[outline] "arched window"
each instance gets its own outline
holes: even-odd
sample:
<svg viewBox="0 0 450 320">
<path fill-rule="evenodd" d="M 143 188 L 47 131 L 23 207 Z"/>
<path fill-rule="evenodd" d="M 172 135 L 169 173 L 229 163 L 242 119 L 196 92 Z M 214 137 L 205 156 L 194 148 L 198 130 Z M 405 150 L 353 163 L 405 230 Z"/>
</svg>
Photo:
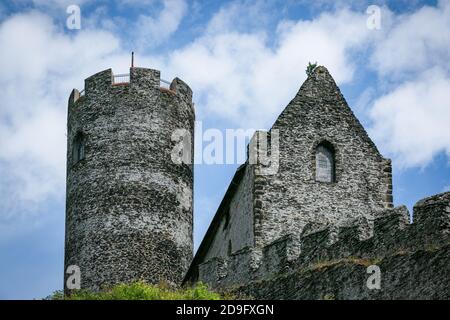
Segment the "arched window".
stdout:
<svg viewBox="0 0 450 320">
<path fill-rule="evenodd" d="M 75 137 L 73 143 L 73 162 L 74 164 L 81 160 L 85 158 L 85 141 L 84 136 L 80 131 Z"/>
<path fill-rule="evenodd" d="M 316 151 L 316 181 L 327 182 L 335 182 L 335 170 L 334 151 L 331 145 L 327 143 L 322 143 L 317 146 Z"/>
</svg>

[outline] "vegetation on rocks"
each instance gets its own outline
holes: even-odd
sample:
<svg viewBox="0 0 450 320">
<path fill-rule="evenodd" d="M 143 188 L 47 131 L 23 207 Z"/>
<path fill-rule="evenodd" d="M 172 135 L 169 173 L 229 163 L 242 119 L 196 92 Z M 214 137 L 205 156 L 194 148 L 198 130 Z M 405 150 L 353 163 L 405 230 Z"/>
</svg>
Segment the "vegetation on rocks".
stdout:
<svg viewBox="0 0 450 320">
<path fill-rule="evenodd" d="M 317 67 L 317 62 L 313 63 L 313 64 L 310 62 L 309 61 L 306 71 L 307 76 L 310 76 L 315 68 Z"/>
<path fill-rule="evenodd" d="M 223 299 L 220 294 L 210 291 L 205 284 L 200 282 L 192 287 L 175 290 L 164 284 L 156 285 L 151 285 L 141 281 L 128 284 L 120 284 L 113 287 L 111 289 L 99 292 L 94 292 L 83 290 L 75 291 L 69 295 L 64 295 L 62 291 L 58 291 L 48 298 L 51 300 L 218 300 Z"/>
</svg>

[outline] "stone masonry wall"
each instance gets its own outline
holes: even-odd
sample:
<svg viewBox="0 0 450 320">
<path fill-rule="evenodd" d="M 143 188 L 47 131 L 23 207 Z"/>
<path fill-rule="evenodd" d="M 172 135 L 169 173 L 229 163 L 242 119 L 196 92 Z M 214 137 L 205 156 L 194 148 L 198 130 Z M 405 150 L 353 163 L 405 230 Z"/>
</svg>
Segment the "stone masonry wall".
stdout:
<svg viewBox="0 0 450 320">
<path fill-rule="evenodd" d="M 358 221 L 339 228 L 337 238 L 333 237 L 329 228 L 306 232 L 299 237 L 295 235 L 287 235 L 260 249 L 247 247 L 233 254 L 227 259 L 215 258 L 199 265 L 199 280 L 209 283 L 214 288 L 241 296 L 262 299 L 450 299 L 450 192 L 449 192 L 421 200 L 414 208 L 415 223 L 409 224 L 407 207 L 398 207 L 394 209 L 385 209 L 374 221 L 373 236 L 365 239 L 365 234 Z M 367 289 L 366 283 L 369 276 L 366 268 L 371 265 L 378 265 L 381 271 L 381 289 Z"/>
<path fill-rule="evenodd" d="M 192 259 L 193 241 L 192 237 L 193 215 L 193 165 L 175 163 L 171 161 L 171 152 L 176 142 L 170 139 L 174 129 L 188 129 L 193 139 L 194 115 L 191 89 L 178 78 L 174 79 L 169 89 L 160 88 L 160 73 L 156 70 L 140 68 L 130 68 L 130 83 L 114 84 L 111 69 L 100 72 L 85 80 L 85 95 L 81 97 L 77 90 L 73 91 L 69 100 L 68 120 L 65 267 L 76 264 L 81 270 L 81 288 L 95 290 L 118 283 L 142 279 L 152 283 L 163 281 L 179 285 Z M 85 138 L 85 158 L 75 164 L 72 157 L 73 139 L 81 131 Z"/>
<path fill-rule="evenodd" d="M 225 257 L 231 253 L 239 250 L 245 247 L 254 245 L 253 214 L 253 186 L 254 176 L 253 167 L 246 165 L 245 172 L 243 177 L 234 196 L 230 201 L 222 220 L 206 255 L 205 260 L 215 257 Z"/>
<path fill-rule="evenodd" d="M 276 174 L 257 176 L 259 192 L 255 226 L 255 246 L 263 246 L 287 234 L 300 234 L 307 223 L 338 226 L 349 220 L 357 218 L 370 218 L 378 211 L 392 207 L 392 177 L 390 160 L 383 158 L 349 107 L 333 79 L 324 67 L 317 67 L 303 84 L 298 93 L 277 119 L 269 133 L 275 130 L 279 130 L 279 169 Z M 320 182 L 315 180 L 315 149 L 322 141 L 331 144 L 335 152 L 335 182 Z"/>
<path fill-rule="evenodd" d="M 239 186 L 234 189 L 230 203 L 240 203 L 230 210 L 232 225 L 231 229 L 210 229 L 202 244 L 187 278 L 194 277 L 198 270 L 197 265 L 214 257 L 223 258 L 230 254 L 247 246 L 259 249 L 286 235 L 300 236 L 306 228 L 314 229 L 321 226 L 333 226 L 332 236 L 335 236 L 337 228 L 346 224 L 350 221 L 360 221 L 365 238 L 370 237 L 372 230 L 373 218 L 393 206 L 391 160 L 383 158 L 349 107 L 332 77 L 324 67 L 317 67 L 303 84 L 296 96 L 282 112 L 269 132 L 256 131 L 249 144 L 245 178 L 237 182 Z M 316 181 L 316 164 L 315 153 L 317 146 L 325 142 L 334 149 L 334 166 L 335 178 L 333 182 L 324 182 Z M 214 221 L 219 220 L 222 225 L 226 224 L 227 215 L 217 211 Z M 229 187 L 236 183 L 233 179 Z M 271 161 L 264 161 L 264 156 Z M 248 220 L 252 215 L 253 221 Z"/>
</svg>

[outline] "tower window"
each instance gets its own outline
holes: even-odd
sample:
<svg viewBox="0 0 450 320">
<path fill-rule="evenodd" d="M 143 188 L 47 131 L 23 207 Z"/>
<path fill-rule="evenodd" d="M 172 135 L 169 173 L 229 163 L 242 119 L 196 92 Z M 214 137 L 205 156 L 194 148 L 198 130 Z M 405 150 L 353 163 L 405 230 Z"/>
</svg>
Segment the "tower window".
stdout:
<svg viewBox="0 0 450 320">
<path fill-rule="evenodd" d="M 334 151 L 331 145 L 323 143 L 317 147 L 316 152 L 316 181 L 327 182 L 335 182 L 335 166 Z"/>
<path fill-rule="evenodd" d="M 74 164 L 81 160 L 85 158 L 85 140 L 84 135 L 80 132 L 75 136 L 73 144 L 73 164 Z"/>
</svg>

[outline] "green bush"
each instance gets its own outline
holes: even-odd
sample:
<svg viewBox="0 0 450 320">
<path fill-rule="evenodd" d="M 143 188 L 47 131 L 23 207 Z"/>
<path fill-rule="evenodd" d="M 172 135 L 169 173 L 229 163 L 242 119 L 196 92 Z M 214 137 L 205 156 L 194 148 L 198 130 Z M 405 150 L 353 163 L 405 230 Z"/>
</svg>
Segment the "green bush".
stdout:
<svg viewBox="0 0 450 320">
<path fill-rule="evenodd" d="M 317 62 L 316 61 L 313 65 L 310 61 L 306 69 L 306 73 L 308 77 L 312 74 L 314 70 L 317 66 Z"/>
<path fill-rule="evenodd" d="M 207 286 L 199 281 L 194 287 L 172 290 L 167 286 L 162 284 L 158 285 L 151 285 L 141 281 L 130 283 L 131 284 L 120 284 L 115 286 L 108 290 L 100 292 L 92 292 L 84 290 L 76 291 L 69 295 L 65 295 L 60 291 L 55 292 L 49 299 L 54 300 L 219 300 L 223 298 L 217 293 L 208 290 Z"/>
</svg>

